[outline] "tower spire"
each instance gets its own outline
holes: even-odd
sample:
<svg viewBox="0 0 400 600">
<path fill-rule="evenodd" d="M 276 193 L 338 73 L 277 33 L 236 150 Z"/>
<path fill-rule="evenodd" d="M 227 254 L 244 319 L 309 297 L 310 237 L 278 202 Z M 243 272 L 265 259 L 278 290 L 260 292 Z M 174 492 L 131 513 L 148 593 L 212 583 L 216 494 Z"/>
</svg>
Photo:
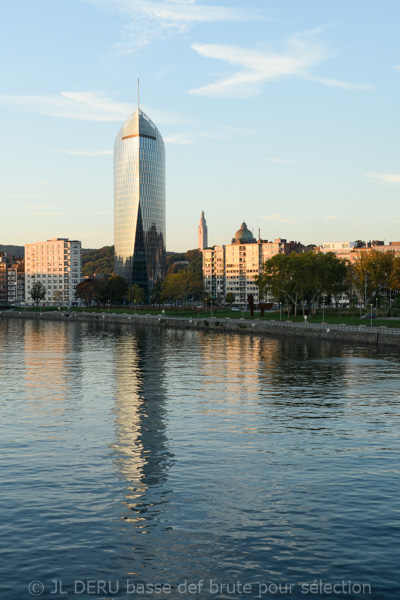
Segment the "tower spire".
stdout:
<svg viewBox="0 0 400 600">
<path fill-rule="evenodd" d="M 139 77 L 138 80 L 138 112 L 139 110 L 140 103 L 139 102 L 140 98 L 139 91 L 140 93 L 139 82 Z"/>
</svg>

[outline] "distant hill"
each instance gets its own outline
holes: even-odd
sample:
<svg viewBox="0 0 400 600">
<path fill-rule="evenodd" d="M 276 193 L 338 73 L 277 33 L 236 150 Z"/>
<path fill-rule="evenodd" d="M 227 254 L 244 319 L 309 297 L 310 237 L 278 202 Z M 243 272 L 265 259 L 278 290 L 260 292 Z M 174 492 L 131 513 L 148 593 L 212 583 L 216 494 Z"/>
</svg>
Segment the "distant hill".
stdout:
<svg viewBox="0 0 400 600">
<path fill-rule="evenodd" d="M 0 244 L 0 252 L 7 252 L 9 253 L 15 257 L 19 258 L 23 258 L 24 256 L 24 246 L 10 245 L 4 245 Z"/>
<path fill-rule="evenodd" d="M 96 273 L 100 273 L 107 276 L 112 274 L 114 266 L 114 246 L 104 246 L 103 248 L 91 250 L 82 249 L 82 272 L 84 276 L 92 276 Z"/>
<path fill-rule="evenodd" d="M 99 249 L 82 249 L 82 272 L 84 276 L 92 276 L 96 273 L 100 273 L 107 276 L 113 274 L 114 264 L 114 246 L 105 246 Z M 168 272 L 175 272 L 181 269 L 185 265 L 179 264 L 182 261 L 189 261 L 192 269 L 201 271 L 202 254 L 197 250 L 190 250 L 182 253 L 167 251 L 166 255 L 167 269 Z M 14 256 L 24 258 L 24 247 L 13 245 L 0 245 L 0 251 L 8 252 Z"/>
<path fill-rule="evenodd" d="M 106 276 L 113 274 L 114 264 L 114 246 L 104 246 L 103 248 L 91 250 L 82 249 L 82 271 L 84 276 L 92 276 L 96 273 L 101 273 Z M 189 261 L 192 270 L 201 272 L 202 266 L 202 255 L 200 251 L 196 250 L 190 250 L 185 253 L 179 253 L 167 251 L 166 256 L 167 268 L 167 272 L 175 272 L 183 268 L 183 264 L 173 264 L 182 261 Z"/>
<path fill-rule="evenodd" d="M 24 246 L 10 245 L 6 245 L 0 244 L 0 252 L 8 252 L 14 256 L 20 258 L 24 258 Z M 82 249 L 82 254 L 85 254 L 94 252 L 98 252 L 98 250 L 94 249 Z"/>
</svg>

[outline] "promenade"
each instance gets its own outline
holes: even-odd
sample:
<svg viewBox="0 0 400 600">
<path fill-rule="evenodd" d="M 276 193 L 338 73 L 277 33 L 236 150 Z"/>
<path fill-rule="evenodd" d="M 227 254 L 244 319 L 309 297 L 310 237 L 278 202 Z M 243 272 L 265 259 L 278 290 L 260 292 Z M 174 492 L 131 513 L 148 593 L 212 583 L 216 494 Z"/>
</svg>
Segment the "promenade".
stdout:
<svg viewBox="0 0 400 600">
<path fill-rule="evenodd" d="M 71 312 L 50 312 L 9 311 L 0 313 L 0 319 L 29 319 L 40 320 L 109 323 L 132 325 L 187 329 L 196 329 L 206 331 L 228 332 L 255 335 L 269 335 L 290 336 L 348 342 L 372 344 L 377 346 L 388 345 L 400 348 L 400 328 L 389 328 L 385 326 L 355 325 L 266 320 L 256 319 L 252 320 L 241 318 L 236 319 L 212 317 L 206 318 L 193 318 L 174 316 L 142 314 L 115 313 Z"/>
</svg>

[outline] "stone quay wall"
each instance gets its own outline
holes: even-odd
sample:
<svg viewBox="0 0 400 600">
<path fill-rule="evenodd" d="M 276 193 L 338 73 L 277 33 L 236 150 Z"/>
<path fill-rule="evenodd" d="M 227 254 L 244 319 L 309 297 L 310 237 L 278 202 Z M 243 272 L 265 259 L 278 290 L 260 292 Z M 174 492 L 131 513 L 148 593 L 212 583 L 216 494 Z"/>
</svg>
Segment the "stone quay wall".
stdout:
<svg viewBox="0 0 400 600">
<path fill-rule="evenodd" d="M 384 345 L 394 346 L 400 349 L 400 328 L 389 328 L 382 326 L 356 325 L 334 325 L 319 323 L 264 320 L 257 319 L 251 320 L 212 317 L 208 318 L 188 318 L 176 316 L 154 315 L 80 312 L 76 311 L 69 313 L 52 311 L 48 312 L 10 311 L 0 312 L 0 319 L 6 318 L 62 321 L 67 322 L 80 322 L 115 323 L 129 325 L 142 325 L 171 328 L 190 329 L 196 329 L 209 331 L 230 332 L 254 335 L 265 335 L 294 336 L 302 338 L 322 339 L 327 340 L 373 344 L 377 346 Z"/>
</svg>

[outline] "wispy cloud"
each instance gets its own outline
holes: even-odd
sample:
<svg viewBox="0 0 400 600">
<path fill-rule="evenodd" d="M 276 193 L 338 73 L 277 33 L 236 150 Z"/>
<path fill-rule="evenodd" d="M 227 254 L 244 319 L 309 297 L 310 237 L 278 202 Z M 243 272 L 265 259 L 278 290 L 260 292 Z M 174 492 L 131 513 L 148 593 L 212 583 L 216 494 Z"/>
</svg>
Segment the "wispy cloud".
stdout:
<svg viewBox="0 0 400 600">
<path fill-rule="evenodd" d="M 90 121 L 113 122 L 117 121 L 122 122 L 130 115 L 135 108 L 132 104 L 111 99 L 102 92 L 63 92 L 58 95 L 36 96 L 22 96 L 0 95 L 0 104 L 11 106 L 23 110 L 40 114 L 69 119 Z M 178 123 L 187 122 L 186 118 L 175 113 L 150 108 L 149 112 L 157 123 Z M 147 108 L 143 106 L 143 111 L 147 112 Z"/>
<path fill-rule="evenodd" d="M 186 134 L 174 134 L 165 136 L 164 139 L 165 143 L 170 144 L 180 144 L 182 145 L 189 144 L 193 143 L 193 140 L 189 138 Z"/>
<path fill-rule="evenodd" d="M 400 72 L 400 65 L 397 65 L 395 66 L 394 67 L 395 70 Z"/>
<path fill-rule="evenodd" d="M 400 182 L 400 174 L 379 173 L 369 172 L 364 175 L 365 178 L 373 179 L 375 182 L 392 183 L 399 184 Z"/>
<path fill-rule="evenodd" d="M 231 140 L 235 138 L 231 135 L 223 134 L 224 133 L 212 132 L 203 131 L 198 133 L 199 137 L 206 138 L 206 139 L 223 140 Z"/>
<path fill-rule="evenodd" d="M 87 151 L 89 150 L 59 150 L 58 152 L 67 154 L 71 155 L 86 156 L 105 156 L 112 155 L 114 150 Z"/>
<path fill-rule="evenodd" d="M 216 5 L 199 4 L 196 0 L 166 0 L 162 1 L 152 0 L 83 0 L 86 2 L 127 14 L 134 18 L 139 16 L 156 21 L 165 27 L 173 27 L 178 28 L 197 23 L 201 23 L 233 21 L 241 21 L 250 19 L 249 12 L 241 9 Z"/>
<path fill-rule="evenodd" d="M 349 90 L 371 89 L 371 86 L 349 83 L 337 80 L 316 77 L 309 73 L 309 69 L 318 65 L 327 59 L 333 57 L 336 53 L 322 44 L 315 41 L 315 36 L 320 30 L 295 35 L 286 40 L 281 50 L 275 52 L 251 49 L 241 47 L 216 44 L 193 44 L 192 48 L 203 57 L 221 60 L 241 69 L 232 75 L 223 78 L 216 82 L 190 91 L 190 93 L 212 96 L 226 96 L 249 97 L 259 93 L 264 83 L 286 77 L 297 77 L 318 82 L 324 85 L 337 87 Z"/>
<path fill-rule="evenodd" d="M 374 86 L 370 84 L 361 84 L 353 83 L 337 80 L 326 78 L 315 77 L 308 74 L 303 74 L 303 78 L 308 80 L 317 82 L 329 87 L 333 87 L 343 89 L 350 91 L 366 91 L 373 90 Z"/>
<path fill-rule="evenodd" d="M 220 127 L 224 129 L 226 129 L 233 132 L 249 134 L 260 134 L 260 130 L 254 129 L 231 126 L 220 124 L 215 124 L 216 127 Z"/>
<path fill-rule="evenodd" d="M 187 32 L 193 24 L 206 23 L 212 23 L 236 21 L 245 21 L 252 18 L 249 11 L 242 9 L 217 5 L 200 4 L 195 0 L 166 0 L 162 1 L 152 0 L 82 0 L 92 4 L 121 13 L 127 17 L 128 21 L 122 32 L 122 41 L 115 45 L 115 50 L 117 54 L 131 53 L 157 39 Z"/>
<path fill-rule="evenodd" d="M 271 214 L 273 215 L 259 217 L 259 218 L 267 220 L 279 222 L 284 223 L 295 223 L 295 221 L 287 218 L 286 216 L 279 214 Z"/>
</svg>

